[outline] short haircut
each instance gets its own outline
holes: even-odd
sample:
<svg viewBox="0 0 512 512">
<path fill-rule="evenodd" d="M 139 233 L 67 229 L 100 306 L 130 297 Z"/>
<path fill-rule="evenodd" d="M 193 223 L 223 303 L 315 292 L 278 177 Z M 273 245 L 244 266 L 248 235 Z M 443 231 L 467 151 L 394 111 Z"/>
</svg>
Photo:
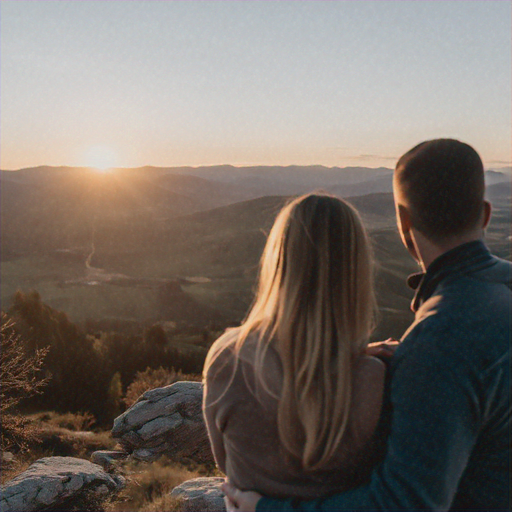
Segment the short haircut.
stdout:
<svg viewBox="0 0 512 512">
<path fill-rule="evenodd" d="M 478 226 L 482 213 L 485 189 L 483 163 L 477 152 L 469 145 L 453 139 L 436 139 L 420 143 L 402 156 L 397 163 L 395 171 L 395 183 L 410 213 L 412 226 L 433 242 L 442 242 L 454 237 L 465 234 Z"/>
</svg>

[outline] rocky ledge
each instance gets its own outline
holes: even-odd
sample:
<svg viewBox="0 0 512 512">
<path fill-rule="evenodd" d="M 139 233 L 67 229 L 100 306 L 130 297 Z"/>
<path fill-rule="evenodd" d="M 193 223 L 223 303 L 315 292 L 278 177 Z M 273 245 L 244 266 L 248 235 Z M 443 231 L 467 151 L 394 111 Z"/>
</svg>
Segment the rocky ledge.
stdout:
<svg viewBox="0 0 512 512">
<path fill-rule="evenodd" d="M 101 467 L 86 460 L 70 457 L 48 457 L 40 459 L 34 463 L 26 470 L 0 488 L 0 511 L 5 512 L 32 512 L 50 509 L 55 510 L 68 510 L 72 508 L 94 509 L 94 505 L 120 490 L 124 485 L 124 479 L 120 476 L 108 474 Z"/>
<path fill-rule="evenodd" d="M 224 495 L 220 487 L 225 478 L 220 477 L 204 477 L 190 480 L 183 483 L 173 489 L 170 495 L 180 499 L 181 505 L 180 510 L 183 512 L 226 512 L 224 500 Z"/>
<path fill-rule="evenodd" d="M 146 461 L 152 461 L 164 455 L 174 459 L 189 459 L 201 464 L 214 464 L 214 459 L 212 454 L 202 412 L 203 385 L 198 382 L 178 382 L 169 386 L 154 389 L 146 392 L 126 411 L 115 419 L 112 434 L 127 453 L 132 455 L 136 459 Z"/>
</svg>

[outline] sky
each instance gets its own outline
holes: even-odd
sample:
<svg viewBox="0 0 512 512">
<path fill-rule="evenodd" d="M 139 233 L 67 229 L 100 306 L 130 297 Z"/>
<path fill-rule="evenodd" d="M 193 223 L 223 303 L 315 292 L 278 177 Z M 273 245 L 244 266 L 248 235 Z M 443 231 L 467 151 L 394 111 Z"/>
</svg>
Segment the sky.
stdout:
<svg viewBox="0 0 512 512">
<path fill-rule="evenodd" d="M 141 0 L 0 0 L 0 168 L 7 170 L 42 165 L 115 167 L 205 165 L 304 165 L 393 167 L 397 158 L 421 140 L 442 137 L 457 138 L 474 146 L 490 168 L 510 166 L 512 149 L 512 2 L 504 0 L 364 0 L 247 0 Z"/>
</svg>

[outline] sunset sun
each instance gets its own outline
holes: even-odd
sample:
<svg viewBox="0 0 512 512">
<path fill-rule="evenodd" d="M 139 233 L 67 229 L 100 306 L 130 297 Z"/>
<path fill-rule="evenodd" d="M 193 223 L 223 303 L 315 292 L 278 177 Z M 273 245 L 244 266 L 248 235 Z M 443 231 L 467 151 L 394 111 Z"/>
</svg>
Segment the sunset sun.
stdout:
<svg viewBox="0 0 512 512">
<path fill-rule="evenodd" d="M 85 161 L 87 166 L 98 170 L 104 172 L 114 167 L 118 164 L 118 160 L 117 155 L 111 148 L 104 146 L 92 146 L 87 152 L 85 156 Z"/>
</svg>

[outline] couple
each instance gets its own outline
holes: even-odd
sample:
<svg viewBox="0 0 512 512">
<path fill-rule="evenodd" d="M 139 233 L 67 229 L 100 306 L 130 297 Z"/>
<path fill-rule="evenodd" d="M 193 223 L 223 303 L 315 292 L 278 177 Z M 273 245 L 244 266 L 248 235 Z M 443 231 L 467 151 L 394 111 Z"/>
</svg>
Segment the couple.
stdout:
<svg viewBox="0 0 512 512">
<path fill-rule="evenodd" d="M 204 413 L 216 462 L 230 482 L 224 485 L 229 510 L 251 511 L 336 510 L 510 510 L 510 451 L 511 407 L 510 392 L 511 264 L 492 256 L 481 240 L 490 217 L 490 205 L 484 199 L 484 173 L 482 161 L 473 148 L 456 140 L 440 139 L 421 143 L 399 159 L 393 179 L 398 228 L 404 243 L 424 272 L 408 278 L 416 292 L 412 307 L 417 317 L 399 343 L 390 341 L 368 347 L 375 311 L 371 256 L 367 235 L 356 210 L 343 201 L 327 195 L 311 194 L 295 199 L 278 214 L 263 253 L 256 301 L 241 327 L 227 331 L 210 349 L 205 365 Z"/>
</svg>

